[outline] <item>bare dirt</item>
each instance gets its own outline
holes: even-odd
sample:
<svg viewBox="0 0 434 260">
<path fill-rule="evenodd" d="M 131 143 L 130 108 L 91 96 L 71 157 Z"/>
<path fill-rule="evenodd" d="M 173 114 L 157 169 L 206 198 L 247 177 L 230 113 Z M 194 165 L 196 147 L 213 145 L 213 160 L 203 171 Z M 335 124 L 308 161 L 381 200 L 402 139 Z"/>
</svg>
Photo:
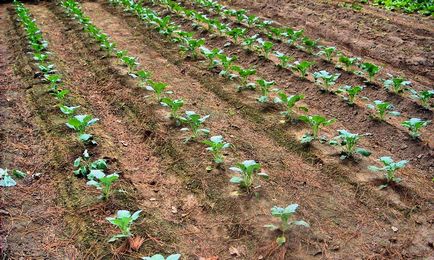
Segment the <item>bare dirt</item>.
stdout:
<svg viewBox="0 0 434 260">
<path fill-rule="evenodd" d="M 185 59 L 179 52 L 177 46 L 144 25 L 139 19 L 103 1 L 83 2 L 83 12 L 121 48 L 139 59 L 140 68 L 150 71 L 154 80 L 168 83 L 175 96 L 186 101 L 185 107 L 202 115 L 211 114 L 205 125 L 215 135 L 220 134 L 234 146 L 226 154 L 225 164 L 208 172 L 205 168 L 212 166 L 211 157 L 200 142 L 182 143 L 187 134 L 170 121 L 165 110 L 157 104 L 151 93 L 139 88 L 116 59 L 108 57 L 82 29 L 81 25 L 66 15 L 61 7 L 52 3 L 27 4 L 48 42 L 53 62 L 65 78 L 65 84 L 73 93 L 70 101 L 82 106 L 82 110 L 101 119 L 92 130 L 98 138 L 99 145 L 90 151 L 97 158 L 108 158 L 111 171 L 121 171 L 122 181 L 115 188 L 126 190 L 105 203 L 96 200 L 97 192 L 72 174 L 72 162 L 84 149 L 63 125 L 64 119 L 59 115 L 39 78 L 35 79 L 22 30 L 14 20 L 14 12 L 10 5 L 1 5 L 0 64 L 1 71 L 0 86 L 1 167 L 26 169 L 30 174 L 42 172 L 42 177 L 34 181 L 30 176 L 13 188 L 1 190 L 0 213 L 0 252 L 11 259 L 134 259 L 159 252 L 167 254 L 180 251 L 185 259 L 355 259 L 411 259 L 428 257 L 433 254 L 432 210 L 434 193 L 431 180 L 433 176 L 432 125 L 424 131 L 422 141 L 416 142 L 392 119 L 381 123 L 370 120 L 365 106 L 349 107 L 335 95 L 322 93 L 310 82 L 275 68 L 272 62 L 261 59 L 256 54 L 246 53 L 234 44 L 225 48 L 225 53 L 238 54 L 240 65 L 257 67 L 259 76 L 274 80 L 289 93 L 306 93 L 305 102 L 313 112 L 337 118 L 337 123 L 324 130 L 324 134 L 333 135 L 342 128 L 361 133 L 372 133 L 360 143 L 374 153 L 370 158 L 341 163 L 336 149 L 319 144 L 306 148 L 299 144 L 297 139 L 306 129 L 305 125 L 282 124 L 278 106 L 265 107 L 254 101 L 258 93 L 250 92 L 235 93 L 235 82 L 220 78 L 217 72 L 207 70 L 205 61 Z M 325 25 L 317 20 L 305 25 L 312 36 L 319 36 L 355 54 L 388 64 L 393 71 L 401 71 L 423 84 L 431 84 L 432 55 L 425 48 L 433 40 L 428 19 L 419 24 L 408 18 L 372 10 L 354 14 L 331 3 L 309 1 L 305 5 L 290 6 L 268 1 L 265 8 L 259 0 L 248 4 L 250 9 L 289 25 L 297 20 L 282 15 L 281 10 L 291 10 L 294 15 L 307 16 L 307 11 L 328 14 L 327 22 L 339 26 L 340 34 L 356 35 L 378 41 L 378 48 L 366 50 L 357 42 L 351 45 L 343 38 L 330 32 L 320 36 L 314 26 Z M 110 245 L 105 241 L 116 232 L 105 219 L 119 209 L 144 210 L 133 231 L 145 240 L 138 252 L 121 250 L 122 242 Z M 227 181 L 234 174 L 227 168 L 245 159 L 256 159 L 270 176 L 270 181 L 261 181 L 257 196 L 234 195 L 238 188 Z M 263 225 L 276 222 L 269 213 L 272 206 L 285 206 L 291 203 L 301 204 L 297 217 L 310 223 L 310 229 L 296 228 L 290 232 L 288 244 L 279 248 L 274 242 L 276 234 L 265 229 Z M 376 163 L 374 158 L 390 154 L 399 159 L 411 159 L 409 166 L 399 173 L 405 182 L 380 191 L 377 187 L 381 180 L 365 168 Z M 432 120 L 432 111 L 422 109 L 410 99 L 388 94 L 374 85 L 367 93 L 368 97 L 392 100 L 406 117 L 412 115 Z M 392 44 L 372 31 L 388 29 L 401 37 L 404 44 L 391 53 L 378 51 Z M 228 39 L 210 36 L 207 32 L 195 31 L 196 35 L 207 38 L 207 46 L 223 48 Z M 412 57 L 423 57 L 425 61 L 416 65 L 395 55 L 403 56 L 404 49 L 411 51 Z M 373 29 L 356 33 L 352 21 L 356 16 Z M 172 14 L 172 20 L 192 32 L 191 22 Z M 391 23 L 386 28 L 372 23 L 373 16 Z M 343 80 L 356 84 L 362 79 L 343 73 Z M 163 15 L 170 13 L 158 6 L 146 5 Z M 318 62 L 317 68 L 333 69 L 329 64 Z M 305 53 L 291 50 L 296 57 L 304 58 Z M 336 8 L 340 12 L 328 12 L 325 6 Z M 347 19 L 349 23 L 338 23 L 334 19 Z M 414 41 L 404 37 L 407 33 L 415 36 Z"/>
</svg>

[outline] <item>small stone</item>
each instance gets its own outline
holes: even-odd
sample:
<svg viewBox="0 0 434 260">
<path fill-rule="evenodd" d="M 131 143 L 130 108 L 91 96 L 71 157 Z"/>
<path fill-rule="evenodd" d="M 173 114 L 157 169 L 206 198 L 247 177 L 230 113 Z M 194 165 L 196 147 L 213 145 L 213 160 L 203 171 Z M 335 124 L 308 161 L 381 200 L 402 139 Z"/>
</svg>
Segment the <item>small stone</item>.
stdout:
<svg viewBox="0 0 434 260">
<path fill-rule="evenodd" d="M 174 206 L 170 207 L 172 208 L 171 212 L 174 214 L 176 214 L 178 211 L 176 207 Z"/>
<path fill-rule="evenodd" d="M 395 232 L 399 231 L 398 230 L 398 228 L 394 226 L 392 226 L 391 229 Z"/>
<path fill-rule="evenodd" d="M 158 199 L 154 198 L 151 198 L 148 200 L 152 201 L 156 201 Z"/>
</svg>

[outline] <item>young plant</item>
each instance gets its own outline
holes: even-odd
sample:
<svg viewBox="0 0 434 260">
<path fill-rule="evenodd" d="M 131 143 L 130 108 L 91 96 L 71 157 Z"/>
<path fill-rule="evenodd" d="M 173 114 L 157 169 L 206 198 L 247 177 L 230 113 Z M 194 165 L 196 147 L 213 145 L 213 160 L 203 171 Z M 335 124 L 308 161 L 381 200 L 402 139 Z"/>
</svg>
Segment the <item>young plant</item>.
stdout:
<svg viewBox="0 0 434 260">
<path fill-rule="evenodd" d="M 364 88 L 364 86 L 352 86 L 347 85 L 340 87 L 337 91 L 337 93 L 344 93 L 344 100 L 346 100 L 347 101 L 349 105 L 353 105 L 357 96 Z"/>
<path fill-rule="evenodd" d="M 290 46 L 297 42 L 303 35 L 304 34 L 304 30 L 296 30 L 289 28 L 287 28 L 285 33 L 282 35 L 288 39 L 287 42 Z"/>
<path fill-rule="evenodd" d="M 379 187 L 381 189 L 385 188 L 392 182 L 398 183 L 401 182 L 401 179 L 396 177 L 396 171 L 405 167 L 408 162 L 407 160 L 402 160 L 398 162 L 395 162 L 391 157 L 387 156 L 379 157 L 379 161 L 384 165 L 383 167 L 369 166 L 368 169 L 374 172 L 384 172 L 384 175 L 387 181 L 388 182 L 384 184 Z"/>
<path fill-rule="evenodd" d="M 16 186 L 17 183 L 16 182 L 12 177 L 13 176 L 21 179 L 25 177 L 26 175 L 27 174 L 19 170 L 14 169 L 12 172 L 12 175 L 9 174 L 8 169 L 4 169 L 0 168 L 0 187 L 9 187 Z"/>
<path fill-rule="evenodd" d="M 280 113 L 282 114 L 289 119 L 292 119 L 294 113 L 293 109 L 294 109 L 296 103 L 301 100 L 304 99 L 304 95 L 299 94 L 295 95 L 287 95 L 283 92 L 279 92 L 277 97 L 274 100 L 274 102 L 279 104 L 282 103 L 286 106 L 286 110 Z M 308 110 L 306 107 L 302 106 L 298 109 L 307 112 Z"/>
<path fill-rule="evenodd" d="M 60 105 L 59 108 L 62 113 L 66 115 L 71 115 L 75 113 L 75 111 L 81 106 L 72 106 Z"/>
<path fill-rule="evenodd" d="M 317 82 L 318 82 L 322 85 L 324 90 L 328 91 L 330 87 L 331 86 L 335 84 L 337 79 L 339 78 L 341 74 L 339 73 L 335 73 L 337 74 L 330 73 L 324 70 L 321 70 L 321 71 L 313 73 L 313 76 Z"/>
<path fill-rule="evenodd" d="M 405 79 L 401 77 L 397 77 L 389 74 L 389 76 L 390 78 L 384 81 L 384 85 L 386 89 L 395 93 L 398 94 L 402 92 L 408 88 L 411 84 L 411 82 L 410 81 L 406 81 Z"/>
<path fill-rule="evenodd" d="M 269 100 L 269 94 L 271 90 L 270 88 L 276 84 L 275 81 L 267 81 L 263 79 L 258 79 L 257 82 L 260 88 L 261 94 L 261 96 L 256 100 L 261 103 L 267 103 Z M 275 91 L 277 91 L 277 89 L 272 89 Z"/>
<path fill-rule="evenodd" d="M 261 168 L 261 164 L 253 160 L 246 160 L 241 163 L 239 163 L 235 166 L 233 167 L 228 168 L 241 176 L 235 176 L 230 179 L 231 184 L 232 183 L 237 184 L 243 189 L 249 192 L 251 191 L 253 185 L 254 179 L 254 175 L 256 175 L 266 180 L 270 177 L 267 174 L 263 172 L 259 172 Z"/>
<path fill-rule="evenodd" d="M 183 45 L 182 43 L 179 47 L 181 51 L 185 54 L 189 55 L 192 59 L 197 59 L 198 54 L 197 50 L 205 44 L 205 40 L 204 38 L 198 39 L 191 38 L 189 37 L 185 37 L 187 38 L 183 38 Z"/>
<path fill-rule="evenodd" d="M 348 57 L 342 54 L 341 54 L 338 61 L 341 63 L 345 66 L 345 70 L 350 72 L 354 72 L 354 69 L 353 71 L 352 67 L 357 65 L 360 60 L 360 58 L 356 57 L 350 58 L 352 57 Z"/>
<path fill-rule="evenodd" d="M 57 90 L 51 93 L 55 98 L 55 99 L 59 101 L 61 105 L 62 105 L 65 98 L 70 92 L 70 90 L 68 89 L 62 89 L 64 90 L 57 89 Z"/>
<path fill-rule="evenodd" d="M 47 75 L 52 74 L 56 72 L 54 64 L 39 64 L 37 65 L 40 71 L 45 75 Z"/>
<path fill-rule="evenodd" d="M 420 104 L 427 109 L 430 109 L 431 105 L 430 106 L 430 101 L 434 96 L 434 90 L 424 90 L 419 92 L 413 89 L 411 89 L 410 92 L 411 92 L 411 96 L 413 99 L 418 100 L 422 103 Z"/>
<path fill-rule="evenodd" d="M 254 90 L 255 88 L 255 84 L 253 83 L 248 83 L 248 77 L 256 74 L 256 69 L 249 69 L 251 68 L 244 69 L 238 66 L 232 66 L 232 70 L 238 73 L 240 78 L 240 84 L 237 89 L 237 91 L 241 91 L 244 89 L 250 89 Z"/>
<path fill-rule="evenodd" d="M 316 48 L 318 44 L 318 40 L 313 40 L 307 37 L 305 37 L 302 39 L 303 45 L 304 43 L 305 48 L 308 53 L 312 53 L 314 48 Z"/>
<path fill-rule="evenodd" d="M 361 137 L 359 134 L 354 134 L 346 130 L 338 130 L 338 136 L 334 137 L 329 143 L 332 145 L 338 145 L 342 147 L 344 149 L 341 153 L 341 157 L 339 157 L 343 160 L 348 158 L 352 158 L 355 153 L 361 154 L 361 155 L 366 157 L 370 155 L 372 153 L 365 149 L 356 146 Z"/>
<path fill-rule="evenodd" d="M 256 40 L 259 44 L 259 48 L 261 52 L 261 56 L 262 55 L 267 59 L 269 58 L 269 54 L 270 54 L 274 45 L 272 42 L 266 41 L 265 41 L 261 38 L 260 38 Z"/>
<path fill-rule="evenodd" d="M 301 143 L 309 143 L 313 141 L 314 140 L 318 139 L 318 135 L 320 128 L 333 124 L 336 120 L 334 119 L 327 120 L 325 117 L 318 115 L 301 115 L 303 116 L 299 116 L 299 119 L 304 122 L 310 125 L 310 126 L 312 130 L 312 134 L 307 134 L 303 135 L 301 139 Z"/>
<path fill-rule="evenodd" d="M 302 61 L 297 61 L 291 65 L 291 68 L 299 73 L 301 78 L 305 79 L 308 73 L 308 71 L 314 64 L 314 62 L 304 61 L 304 60 Z"/>
<path fill-rule="evenodd" d="M 230 29 L 225 33 L 231 37 L 236 44 L 238 41 L 238 39 L 245 35 L 247 31 L 245 28 L 235 27 L 237 28 Z"/>
<path fill-rule="evenodd" d="M 209 139 L 211 140 L 206 140 L 202 142 L 208 146 L 206 150 L 211 152 L 213 154 L 215 163 L 219 164 L 223 163 L 224 159 L 222 152 L 225 149 L 229 148 L 231 144 L 224 141 L 223 137 L 221 136 L 213 136 Z"/>
<path fill-rule="evenodd" d="M 274 52 L 274 53 L 279 60 L 281 62 L 277 65 L 281 68 L 283 68 L 285 69 L 290 67 L 289 63 L 293 61 L 294 59 L 295 58 L 286 55 L 278 51 Z"/>
<path fill-rule="evenodd" d="M 246 47 L 248 50 L 252 50 L 253 49 L 253 45 L 257 40 L 259 35 L 257 34 L 254 35 L 249 37 L 245 37 L 242 42 L 241 45 Z"/>
<path fill-rule="evenodd" d="M 121 233 L 116 235 L 115 235 L 108 240 L 108 242 L 113 242 L 119 239 L 120 238 L 125 238 L 130 237 L 133 235 L 130 230 L 132 225 L 134 221 L 138 219 L 140 214 L 142 210 L 137 211 L 132 214 L 127 210 L 118 210 L 116 216 L 117 217 L 107 217 L 106 220 L 120 229 Z"/>
<path fill-rule="evenodd" d="M 217 56 L 223 53 L 223 50 L 215 48 L 213 50 L 209 50 L 208 48 L 202 46 L 200 49 L 201 53 L 207 58 L 209 62 L 208 65 L 208 69 L 212 69 L 216 67 L 218 65 L 218 61 L 216 59 Z"/>
<path fill-rule="evenodd" d="M 421 136 L 420 131 L 423 127 L 426 127 L 431 121 L 426 120 L 426 121 L 419 118 L 412 118 L 408 120 L 401 123 L 401 125 L 409 129 L 410 131 L 410 135 L 415 139 L 416 139 Z"/>
<path fill-rule="evenodd" d="M 160 102 L 161 99 L 163 94 L 171 94 L 174 92 L 170 91 L 165 91 L 166 87 L 167 89 L 168 84 L 160 82 L 155 82 L 151 80 L 148 80 L 148 84 L 145 88 L 149 91 L 151 91 L 155 93 L 155 97 L 157 102 Z"/>
<path fill-rule="evenodd" d="M 181 131 L 189 131 L 189 129 L 192 133 L 193 134 L 184 141 L 187 142 L 192 139 L 196 139 L 200 134 L 203 134 L 208 135 L 210 131 L 206 128 L 201 128 L 202 124 L 209 118 L 209 115 L 204 116 L 202 117 L 193 111 L 186 111 L 184 116 L 180 117 L 180 121 L 185 124 L 189 126 L 189 128 L 182 128 Z"/>
<path fill-rule="evenodd" d="M 51 74 L 47 75 L 46 73 L 45 78 L 49 83 L 49 90 L 50 92 L 54 92 L 58 90 L 59 84 L 61 81 L 61 76 L 57 74 Z"/>
<path fill-rule="evenodd" d="M 232 76 L 232 74 L 230 72 L 231 66 L 232 68 L 232 63 L 237 60 L 237 56 L 233 56 L 231 57 L 224 54 L 218 54 L 217 57 L 218 57 L 220 62 L 223 67 L 223 70 L 219 73 L 221 76 L 231 78 Z"/>
<path fill-rule="evenodd" d="M 286 243 L 286 232 L 293 226 L 299 226 L 310 227 L 308 223 L 302 220 L 293 220 L 294 216 L 299 205 L 297 204 L 290 204 L 285 208 L 274 206 L 271 210 L 271 215 L 280 219 L 280 224 L 278 225 L 270 224 L 263 226 L 273 231 L 278 230 L 282 232 L 280 236 L 276 238 L 277 245 L 281 246 Z"/>
<path fill-rule="evenodd" d="M 321 46 L 321 52 L 320 50 L 317 54 L 318 56 L 322 55 L 325 56 L 327 61 L 330 62 L 332 61 L 333 56 L 336 52 L 336 47 L 333 47 Z"/>
<path fill-rule="evenodd" d="M 92 137 L 92 135 L 90 134 L 85 133 L 86 128 L 91 126 L 95 124 L 99 119 L 98 118 L 94 118 L 90 115 L 76 115 L 73 117 L 69 118 L 68 122 L 66 124 L 68 127 L 74 130 L 78 133 L 79 140 L 85 142 L 89 141 Z"/>
<path fill-rule="evenodd" d="M 384 120 L 384 115 L 385 117 L 386 112 L 391 115 L 394 116 L 399 116 L 400 114 L 399 112 L 392 110 L 395 108 L 394 107 L 391 103 L 382 101 L 380 100 L 375 100 L 372 104 L 368 104 L 367 106 L 368 108 L 376 111 L 376 113 L 375 117 L 380 120 Z"/>
<path fill-rule="evenodd" d="M 146 85 L 149 81 L 151 76 L 151 72 L 143 70 L 138 70 L 140 71 L 136 71 L 135 74 L 130 74 L 133 75 L 139 79 L 139 87 L 143 88 L 144 86 L 146 89 Z"/>
<path fill-rule="evenodd" d="M 184 105 L 184 101 L 181 99 L 171 99 L 167 97 L 163 97 L 165 98 L 162 98 L 160 104 L 163 106 L 170 108 L 170 117 L 176 121 L 177 122 L 179 121 L 180 117 L 178 114 L 178 112 L 183 105 Z"/>
<path fill-rule="evenodd" d="M 87 176 L 89 180 L 87 183 L 87 185 L 96 187 L 99 191 L 100 189 L 102 193 L 101 197 L 103 200 L 107 200 L 109 198 L 111 190 L 111 185 L 112 187 L 113 183 L 119 179 L 119 175 L 116 173 L 111 174 L 107 175 L 102 171 L 98 170 L 99 171 L 91 171 L 89 175 Z"/>
<path fill-rule="evenodd" d="M 365 62 L 367 63 L 364 63 L 360 64 L 360 68 L 365 71 L 368 75 L 368 82 L 372 82 L 375 75 L 380 71 L 380 67 L 376 66 L 375 64 L 369 63 Z"/>
<path fill-rule="evenodd" d="M 126 56 L 126 55 L 122 57 L 121 60 L 128 68 L 129 74 L 134 73 L 134 71 L 137 67 L 139 64 L 136 57 L 132 56 Z"/>
<path fill-rule="evenodd" d="M 181 254 L 175 254 L 169 255 L 166 259 L 163 255 L 159 254 L 155 254 L 155 255 L 148 257 L 143 257 L 140 259 L 145 260 L 179 260 L 181 256 Z"/>
<path fill-rule="evenodd" d="M 107 163 L 105 159 L 99 159 L 92 162 L 90 159 L 90 156 L 87 149 L 86 149 L 81 156 L 75 159 L 73 165 L 75 169 L 74 172 L 73 170 L 74 175 L 78 176 L 87 177 L 91 172 L 92 171 L 96 170 L 100 171 L 104 171 L 108 168 Z"/>
</svg>

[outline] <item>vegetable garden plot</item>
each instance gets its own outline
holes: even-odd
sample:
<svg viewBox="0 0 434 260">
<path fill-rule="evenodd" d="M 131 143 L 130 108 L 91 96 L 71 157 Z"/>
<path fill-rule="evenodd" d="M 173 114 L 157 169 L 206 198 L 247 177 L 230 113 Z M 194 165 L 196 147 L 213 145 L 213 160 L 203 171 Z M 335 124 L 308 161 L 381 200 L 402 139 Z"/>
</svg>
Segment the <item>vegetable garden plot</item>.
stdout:
<svg viewBox="0 0 434 260">
<path fill-rule="evenodd" d="M 432 203 L 432 163 L 430 157 L 432 153 L 432 116 L 430 91 L 425 95 L 420 90 L 427 87 L 407 73 L 405 78 L 399 74 L 386 75 L 377 73 L 376 60 L 354 59 L 355 64 L 336 71 L 332 64 L 339 64 L 338 48 L 316 46 L 316 40 L 301 38 L 287 48 L 275 35 L 269 38 L 266 33 L 271 27 L 256 27 L 260 20 L 251 16 L 239 23 L 237 15 L 243 13 L 229 9 L 225 17 L 215 14 L 216 5 L 205 14 L 198 13 L 202 9 L 187 2 L 159 1 L 140 2 L 117 0 L 79 3 L 70 0 L 55 4 L 28 5 L 47 44 L 50 63 L 33 66 L 23 47 L 18 60 L 31 65 L 29 73 L 18 73 L 17 78 L 25 78 L 35 70 L 46 76 L 37 76 L 36 81 L 46 79 L 39 88 L 42 96 L 54 102 L 50 107 L 38 102 L 40 112 L 52 107 L 50 113 L 57 118 L 41 117 L 37 124 L 47 123 L 55 132 L 54 144 L 70 143 L 71 147 L 63 153 L 60 174 L 49 174 L 62 184 L 55 188 L 62 201 L 52 203 L 68 212 L 56 219 L 65 225 L 65 244 L 74 249 L 65 251 L 62 245 L 52 247 L 52 253 L 80 258 L 171 259 L 194 259 L 201 258 L 279 259 L 306 258 L 321 255 L 334 258 L 368 257 L 419 257 L 429 255 L 429 214 Z M 12 236 L 9 254 L 17 252 L 21 249 Z M 35 53 L 35 61 L 47 60 L 44 53 Z M 214 20 L 211 27 L 203 15 Z M 362 76 L 354 75 L 351 70 L 362 71 Z M 33 187 L 18 181 L 18 187 Z M 416 235 L 420 240 L 408 243 Z M 19 41 L 28 46 L 24 36 Z M 67 183 L 61 176 L 68 175 Z M 356 57 L 347 52 L 346 57 Z"/>
</svg>

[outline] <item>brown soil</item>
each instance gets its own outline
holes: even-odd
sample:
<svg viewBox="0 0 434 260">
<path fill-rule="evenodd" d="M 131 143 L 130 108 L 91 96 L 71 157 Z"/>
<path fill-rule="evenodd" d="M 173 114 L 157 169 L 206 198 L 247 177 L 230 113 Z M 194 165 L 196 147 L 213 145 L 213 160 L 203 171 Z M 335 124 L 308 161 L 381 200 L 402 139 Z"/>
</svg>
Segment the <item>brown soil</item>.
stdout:
<svg viewBox="0 0 434 260">
<path fill-rule="evenodd" d="M 111 170 L 121 171 L 123 181 L 117 187 L 128 191 L 125 195 L 118 193 L 107 204 L 95 200 L 97 192 L 72 175 L 72 161 L 83 149 L 66 129 L 45 93 L 43 84 L 36 83 L 31 89 L 5 87 L 17 82 L 33 82 L 29 58 L 25 54 L 25 41 L 20 35 L 20 29 L 10 20 L 0 20 L 4 28 L 9 28 L 19 44 L 14 47 L 0 37 L 1 54 L 0 67 L 8 67 L 4 82 L 6 97 L 18 102 L 0 102 L 1 129 L 14 129 L 1 136 L 2 166 L 22 168 L 32 172 L 44 172 L 43 178 L 32 182 L 24 181 L 17 187 L 2 191 L 2 207 L 11 213 L 5 220 L 0 235 L 11 259 L 19 258 L 23 251 L 26 258 L 131 259 L 160 252 L 165 254 L 179 252 L 187 259 L 210 258 L 217 255 L 221 259 L 302 259 L 318 257 L 338 259 L 363 258 L 388 259 L 429 257 L 432 253 L 432 173 L 432 145 L 427 138 L 424 144 L 411 141 L 406 133 L 392 120 L 387 123 L 372 123 L 363 107 L 346 107 L 336 96 L 321 94 L 310 83 L 276 70 L 271 63 L 245 53 L 235 46 L 227 47 L 226 53 L 237 53 L 243 66 L 257 65 L 260 76 L 276 79 L 280 86 L 294 86 L 288 92 L 304 92 L 311 97 L 304 102 L 315 112 L 338 118 L 338 123 L 323 132 L 331 136 L 337 129 L 346 128 L 353 131 L 374 133 L 361 144 L 374 152 L 371 158 L 355 162 L 341 163 L 336 155 L 339 151 L 319 144 L 307 149 L 298 144 L 297 137 L 307 130 L 303 125 L 279 124 L 278 107 L 264 108 L 255 102 L 256 95 L 251 92 L 235 93 L 235 82 L 224 80 L 214 72 L 208 72 L 202 61 L 194 61 L 181 57 L 176 46 L 144 26 L 138 19 L 102 2 L 83 2 L 83 10 L 120 48 L 139 58 L 140 67 L 152 72 L 154 80 L 168 83 L 175 96 L 187 100 L 186 109 L 212 115 L 205 124 L 214 135 L 220 134 L 235 147 L 226 154 L 225 166 L 206 172 L 206 166 L 212 166 L 210 155 L 199 142 L 183 143 L 186 134 L 169 121 L 166 110 L 158 106 L 150 93 L 139 88 L 116 59 L 107 57 L 74 20 L 66 16 L 62 8 L 53 4 L 28 5 L 50 45 L 54 62 L 65 79 L 65 84 L 74 94 L 71 101 L 82 106 L 83 111 L 102 119 L 91 131 L 98 137 L 99 146 L 91 149 L 95 157 L 107 157 L 111 163 Z M 142 216 L 132 230 L 146 240 L 138 252 L 120 252 L 116 248 L 122 244 L 109 245 L 104 241 L 116 232 L 104 219 L 113 213 L 118 209 L 143 209 Z M 258 196 L 233 195 L 237 188 L 227 182 L 232 174 L 227 168 L 245 159 L 253 159 L 261 163 L 270 177 L 270 182 L 259 182 Z M 285 206 L 290 203 L 301 204 L 297 217 L 310 223 L 310 229 L 296 228 L 290 232 L 289 241 L 282 249 L 275 246 L 275 234 L 266 230 L 263 225 L 274 222 L 269 210 L 273 205 Z M 404 183 L 379 192 L 376 186 L 381 182 L 365 168 L 376 163 L 374 158 L 385 154 L 404 159 L 412 158 L 410 166 L 400 173 Z M 431 111 L 418 111 L 412 102 L 401 98 L 403 113 L 432 118 Z M 24 211 L 18 211 L 20 203 L 7 198 L 29 199 L 30 194 L 44 194 L 44 200 L 31 200 Z M 218 38 L 208 40 L 208 35 L 203 33 L 211 47 L 221 47 L 227 40 Z M 190 22 L 174 17 L 175 21 L 188 28 Z M 22 68 L 13 75 L 10 69 L 15 66 Z M 43 220 L 27 222 L 29 218 Z M 20 135 L 27 139 L 17 140 Z M 9 16 L 14 12 L 3 12 Z M 47 102 L 36 102 L 40 98 Z"/>
</svg>

